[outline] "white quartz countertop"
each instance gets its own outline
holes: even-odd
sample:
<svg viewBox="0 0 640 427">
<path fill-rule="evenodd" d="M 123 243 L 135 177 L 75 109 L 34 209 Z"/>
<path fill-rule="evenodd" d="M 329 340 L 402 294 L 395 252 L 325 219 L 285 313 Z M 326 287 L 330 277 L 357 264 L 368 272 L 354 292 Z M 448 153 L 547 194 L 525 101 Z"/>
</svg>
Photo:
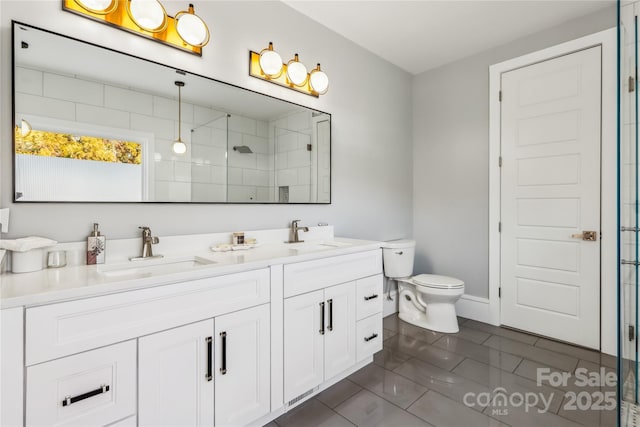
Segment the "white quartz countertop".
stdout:
<svg viewBox="0 0 640 427">
<path fill-rule="evenodd" d="M 132 290 L 269 267 L 273 265 L 293 263 L 371 250 L 379 249 L 381 244 L 375 241 L 336 238 L 329 241 L 311 241 L 300 244 L 287 244 L 281 241 L 266 242 L 248 250 L 223 252 L 215 252 L 209 249 L 199 249 L 195 252 L 185 251 L 168 255 L 159 262 L 166 263 L 199 257 L 213 263 L 193 267 L 180 271 L 173 271 L 161 268 L 156 271 L 152 268 L 147 268 L 147 261 L 123 261 L 98 265 L 78 265 L 59 268 L 46 268 L 37 272 L 17 274 L 7 273 L 0 275 L 0 308 L 41 305 Z M 119 267 L 134 266 L 145 267 L 141 269 L 119 270 Z M 336 246 L 330 244 L 337 241 Z"/>
</svg>

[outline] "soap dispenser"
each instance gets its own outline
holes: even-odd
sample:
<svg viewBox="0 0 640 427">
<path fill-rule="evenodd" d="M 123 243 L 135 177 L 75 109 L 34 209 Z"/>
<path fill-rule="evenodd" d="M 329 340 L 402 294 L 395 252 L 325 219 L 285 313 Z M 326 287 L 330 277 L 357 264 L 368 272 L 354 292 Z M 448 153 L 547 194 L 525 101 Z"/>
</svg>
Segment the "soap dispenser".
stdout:
<svg viewBox="0 0 640 427">
<path fill-rule="evenodd" d="M 101 235 L 100 231 L 98 229 L 98 223 L 93 223 L 93 230 L 88 237 L 87 242 L 87 265 L 104 264 L 105 262 L 105 257 L 106 237 Z"/>
</svg>

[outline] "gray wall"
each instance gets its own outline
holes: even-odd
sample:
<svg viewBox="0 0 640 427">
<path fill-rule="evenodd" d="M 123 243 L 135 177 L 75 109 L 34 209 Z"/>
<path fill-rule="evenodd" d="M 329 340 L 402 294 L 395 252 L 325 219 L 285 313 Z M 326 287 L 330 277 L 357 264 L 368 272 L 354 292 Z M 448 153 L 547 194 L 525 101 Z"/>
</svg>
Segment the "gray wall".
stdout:
<svg viewBox="0 0 640 427">
<path fill-rule="evenodd" d="M 480 297 L 488 297 L 488 273 L 489 121 L 489 66 L 512 58 L 615 26 L 616 22 L 615 5 L 599 12 L 548 30 L 475 55 L 416 76 L 413 83 L 413 133 L 414 237 L 417 241 L 416 258 L 414 270 L 421 273 L 436 273 L 458 277 L 466 283 L 466 293 Z"/>
<path fill-rule="evenodd" d="M 109 238 L 126 238 L 138 236 L 138 225 L 149 225 L 158 236 L 169 235 L 287 227 L 289 220 L 301 218 L 303 225 L 327 222 L 335 225 L 336 233 L 342 236 L 385 240 L 410 236 L 412 232 L 412 152 L 411 75 L 341 37 L 280 2 L 196 1 L 196 12 L 211 26 L 212 38 L 201 58 L 62 11 L 60 1 L 20 1 L 2 0 L 0 4 L 1 57 L 0 106 L 1 207 L 11 207 L 11 228 L 7 238 L 29 235 L 41 235 L 61 241 L 78 241 L 86 238 L 92 222 L 100 222 L 103 233 Z M 11 42 L 10 24 L 12 19 L 110 47 L 291 101 L 332 114 L 332 204 L 324 206 L 272 206 L 153 204 L 13 204 L 11 194 Z M 330 79 L 330 91 L 319 100 L 248 76 L 248 51 L 265 48 L 270 40 L 286 61 L 297 51 L 309 68 L 315 62 L 321 62 Z M 163 1 L 170 15 L 185 7 L 188 2 Z"/>
</svg>

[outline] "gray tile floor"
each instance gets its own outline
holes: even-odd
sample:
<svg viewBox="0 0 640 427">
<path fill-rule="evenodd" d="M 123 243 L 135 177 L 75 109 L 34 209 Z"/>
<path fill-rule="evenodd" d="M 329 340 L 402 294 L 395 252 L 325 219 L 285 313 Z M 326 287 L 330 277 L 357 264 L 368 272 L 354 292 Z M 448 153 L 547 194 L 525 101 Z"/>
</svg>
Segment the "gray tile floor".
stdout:
<svg viewBox="0 0 640 427">
<path fill-rule="evenodd" d="M 374 356 L 374 363 L 370 364 L 274 421 L 267 427 L 362 426 L 435 426 L 440 427 L 527 426 L 562 427 L 566 426 L 611 427 L 616 426 L 616 410 L 588 409 L 600 401 L 600 396 L 615 396 L 615 386 L 584 385 L 579 382 L 604 372 L 615 372 L 616 361 L 614 357 L 527 334 L 470 320 L 460 319 L 460 332 L 456 334 L 442 334 L 422 329 L 399 320 L 396 314 L 384 319 L 384 349 Z M 550 381 L 537 382 L 538 372 L 552 373 Z M 553 382 L 568 372 L 571 376 L 565 383 Z"/>
</svg>

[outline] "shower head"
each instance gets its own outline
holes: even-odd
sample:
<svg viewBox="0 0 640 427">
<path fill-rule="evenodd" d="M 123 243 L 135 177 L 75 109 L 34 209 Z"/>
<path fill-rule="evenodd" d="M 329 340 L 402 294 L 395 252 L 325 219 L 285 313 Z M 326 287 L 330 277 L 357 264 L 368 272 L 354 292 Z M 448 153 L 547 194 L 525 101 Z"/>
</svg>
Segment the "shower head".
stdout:
<svg viewBox="0 0 640 427">
<path fill-rule="evenodd" d="M 234 146 L 233 149 L 234 151 L 238 151 L 240 153 L 253 153 L 253 151 L 248 146 L 244 145 L 240 146 Z"/>
</svg>

